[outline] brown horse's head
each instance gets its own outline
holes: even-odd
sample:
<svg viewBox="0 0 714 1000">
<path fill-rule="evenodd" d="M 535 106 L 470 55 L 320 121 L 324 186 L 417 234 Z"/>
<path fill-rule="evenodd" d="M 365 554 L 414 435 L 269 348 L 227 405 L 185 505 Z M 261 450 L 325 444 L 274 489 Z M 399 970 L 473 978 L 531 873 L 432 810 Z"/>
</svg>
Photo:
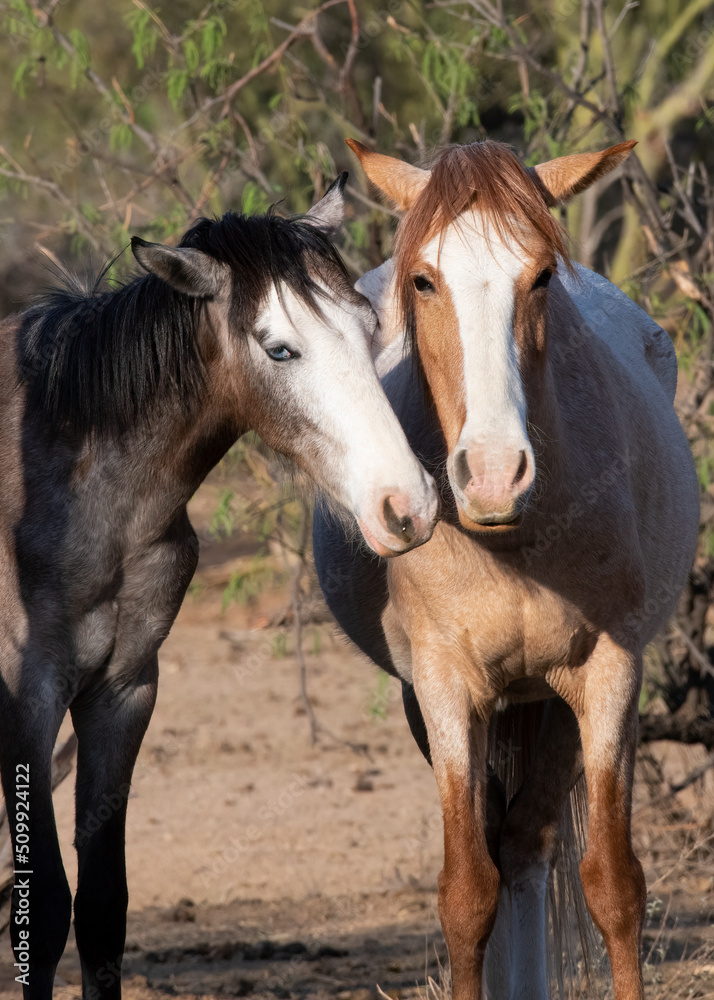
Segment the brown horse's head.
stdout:
<svg viewBox="0 0 714 1000">
<path fill-rule="evenodd" d="M 490 141 L 446 149 L 429 172 L 376 153 L 349 139 L 370 180 L 405 212 L 398 231 L 390 292 L 397 310 L 419 355 L 448 448 L 448 475 L 463 527 L 474 530 L 503 530 L 517 524 L 535 482 L 536 464 L 528 428 L 541 391 L 546 349 L 548 283 L 558 266 L 570 266 L 562 230 L 548 209 L 567 200 L 623 161 L 635 144 L 628 141 L 599 153 L 570 155 L 527 170 L 507 146 Z"/>
</svg>

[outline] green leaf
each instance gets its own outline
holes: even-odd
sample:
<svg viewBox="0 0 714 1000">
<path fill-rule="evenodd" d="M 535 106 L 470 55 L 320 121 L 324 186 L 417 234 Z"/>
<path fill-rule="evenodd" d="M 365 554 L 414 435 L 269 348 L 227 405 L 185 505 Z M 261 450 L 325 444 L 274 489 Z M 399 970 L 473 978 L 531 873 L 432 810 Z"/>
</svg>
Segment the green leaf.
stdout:
<svg viewBox="0 0 714 1000">
<path fill-rule="evenodd" d="M 169 72 L 167 84 L 167 93 L 170 101 L 175 110 L 178 110 L 180 102 L 188 84 L 189 77 L 187 71 L 182 69 L 174 69 Z"/>
<path fill-rule="evenodd" d="M 365 220 L 351 220 L 347 222 L 347 229 L 355 245 L 359 249 L 365 249 L 368 247 L 370 238 L 369 227 Z"/>
<path fill-rule="evenodd" d="M 24 57 L 19 64 L 13 76 L 12 84 L 12 88 L 21 98 L 25 98 L 26 94 L 26 80 L 27 72 L 30 66 L 30 60 Z"/>
<path fill-rule="evenodd" d="M 84 216 L 90 223 L 95 224 L 99 223 L 102 217 L 96 206 L 89 202 L 82 202 L 80 206 L 80 210 Z"/>
<path fill-rule="evenodd" d="M 75 57 L 78 61 L 82 69 L 85 70 L 89 67 L 91 59 L 89 44 L 85 35 L 79 29 L 72 29 L 69 33 L 69 38 L 75 50 Z"/>
<path fill-rule="evenodd" d="M 266 212 L 269 206 L 269 202 L 264 191 L 256 184 L 250 180 L 244 186 L 241 198 L 241 212 L 246 215 L 259 214 Z"/>
<path fill-rule="evenodd" d="M 55 66 L 59 69 L 63 69 L 67 64 L 69 60 L 69 55 L 62 47 L 56 47 L 50 51 L 49 60 Z"/>
<path fill-rule="evenodd" d="M 133 34 L 133 42 L 131 50 L 134 55 L 138 68 L 143 69 L 147 58 L 154 53 L 157 40 L 157 36 L 152 20 L 150 11 L 139 9 L 129 13 L 126 17 L 126 21 Z"/>
<path fill-rule="evenodd" d="M 70 38 L 75 50 L 71 57 L 70 72 L 70 84 L 72 89 L 76 89 L 82 76 L 86 71 L 90 64 L 90 52 L 87 40 L 83 33 L 78 30 L 74 30 L 70 32 Z"/>
<path fill-rule="evenodd" d="M 270 54 L 271 50 L 270 46 L 265 41 L 260 43 L 256 43 L 253 49 L 253 53 L 252 68 L 255 68 L 265 58 Z"/>
<path fill-rule="evenodd" d="M 376 689 L 366 710 L 371 721 L 381 720 L 386 721 L 391 691 L 391 680 L 389 675 L 384 671 L 380 669 L 378 673 Z"/>
<path fill-rule="evenodd" d="M 133 133 L 130 126 L 123 121 L 112 127 L 110 134 L 110 149 L 113 151 L 123 150 L 127 149 L 131 146 L 133 138 Z"/>
<path fill-rule="evenodd" d="M 201 79 L 205 79 L 214 91 L 218 90 L 227 83 L 233 71 L 233 66 L 227 59 L 221 58 L 216 58 L 205 63 L 201 69 L 200 74 Z"/>
<path fill-rule="evenodd" d="M 222 494 L 218 505 L 211 518 L 208 529 L 208 533 L 214 538 L 229 537 L 232 535 L 236 516 L 232 508 L 232 503 L 235 493 L 231 490 L 225 490 Z"/>
<path fill-rule="evenodd" d="M 226 25 L 222 18 L 217 17 L 213 17 L 208 19 L 203 29 L 201 40 L 202 51 L 205 59 L 207 60 L 211 59 L 221 46 L 227 31 Z"/>
<path fill-rule="evenodd" d="M 190 74 L 194 74 L 198 68 L 200 61 L 200 54 L 197 46 L 193 40 L 189 39 L 183 42 L 184 55 L 187 69 Z"/>
</svg>

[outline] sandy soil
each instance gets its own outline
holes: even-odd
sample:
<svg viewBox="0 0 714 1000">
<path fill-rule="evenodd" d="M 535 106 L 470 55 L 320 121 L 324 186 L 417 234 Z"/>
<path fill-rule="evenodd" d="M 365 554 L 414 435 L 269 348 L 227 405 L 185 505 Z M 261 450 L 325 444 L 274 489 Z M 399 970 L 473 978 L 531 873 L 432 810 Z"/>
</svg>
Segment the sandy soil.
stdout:
<svg viewBox="0 0 714 1000">
<path fill-rule="evenodd" d="M 393 997 L 413 997 L 446 957 L 436 914 L 436 880 L 441 862 L 441 822 L 433 777 L 409 735 L 396 685 L 380 683 L 376 670 L 323 626 L 306 631 L 310 689 L 318 716 L 334 735 L 311 745 L 289 636 L 280 630 L 251 628 L 285 603 L 286 592 L 267 593 L 256 607 L 221 610 L 220 591 L 208 588 L 187 600 L 162 651 L 159 700 L 138 761 L 129 810 L 127 840 L 130 916 L 124 981 L 129 1000 L 156 1000 L 166 993 L 205 997 L 225 995 L 373 1000 L 377 983 Z M 643 792 L 634 825 L 651 892 L 645 946 L 649 997 L 714 997 L 712 819 L 686 802 L 648 807 Z M 72 780 L 56 790 L 56 812 L 66 867 L 73 883 Z M 79 965 L 71 939 L 59 969 L 57 995 L 65 1000 L 79 996 Z M 18 996 L 7 937 L 0 939 L 0 1000 Z M 664 755 L 671 773 L 687 772 L 697 756 L 681 758 Z M 222 556 L 208 545 L 201 559 L 204 572 Z"/>
</svg>

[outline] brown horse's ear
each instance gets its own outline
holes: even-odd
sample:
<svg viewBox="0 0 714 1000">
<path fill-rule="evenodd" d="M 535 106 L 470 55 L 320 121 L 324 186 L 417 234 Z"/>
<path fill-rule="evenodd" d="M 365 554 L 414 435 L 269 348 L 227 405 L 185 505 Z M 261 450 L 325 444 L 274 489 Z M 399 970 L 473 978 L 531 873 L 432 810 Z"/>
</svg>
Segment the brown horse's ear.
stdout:
<svg viewBox="0 0 714 1000">
<path fill-rule="evenodd" d="M 633 141 L 627 141 L 598 152 L 566 155 L 539 165 L 533 168 L 549 204 L 565 203 L 575 195 L 581 192 L 623 162 L 637 143 Z"/>
<path fill-rule="evenodd" d="M 430 171 L 418 168 L 398 159 L 374 152 L 356 140 L 349 138 L 346 143 L 358 158 L 369 180 L 384 194 L 393 201 L 399 210 L 406 210 L 411 206 L 427 183 L 430 176 Z"/>
<path fill-rule="evenodd" d="M 224 268 L 220 263 L 201 251 L 193 248 L 167 246 L 148 242 L 134 235 L 131 241 L 132 251 L 137 261 L 143 268 L 166 282 L 177 291 L 198 298 L 213 298 L 218 294 L 225 280 Z"/>
</svg>

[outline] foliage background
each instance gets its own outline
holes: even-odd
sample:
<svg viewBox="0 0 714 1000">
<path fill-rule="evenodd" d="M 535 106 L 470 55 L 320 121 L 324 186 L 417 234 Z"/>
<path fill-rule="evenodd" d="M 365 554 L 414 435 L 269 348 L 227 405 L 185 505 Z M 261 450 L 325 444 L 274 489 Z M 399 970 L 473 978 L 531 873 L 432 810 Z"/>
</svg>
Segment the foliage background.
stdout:
<svg viewBox="0 0 714 1000">
<path fill-rule="evenodd" d="M 93 4 L 85 0 L 0 0 L 0 307 L 4 313 L 20 307 L 47 280 L 37 262 L 40 251 L 72 264 L 92 258 L 95 266 L 118 254 L 109 276 L 120 277 L 132 267 L 125 249 L 132 234 L 169 242 L 199 215 L 262 211 L 276 201 L 284 213 L 304 212 L 342 168 L 351 170 L 343 251 L 355 275 L 389 255 L 395 215 L 375 200 L 342 140 L 350 134 L 383 151 L 426 164 L 436 145 L 492 137 L 514 143 L 528 164 L 569 152 L 598 148 L 632 137 L 640 142 L 621 175 L 608 177 L 569 206 L 563 218 L 572 236 L 573 256 L 619 283 L 671 333 L 684 375 L 678 403 L 697 460 L 703 499 L 701 555 L 674 630 L 653 651 L 642 708 L 657 696 L 667 704 L 671 718 L 642 733 L 668 733 L 714 748 L 710 596 L 714 562 L 712 322 L 714 318 L 714 196 L 710 178 L 714 159 L 714 9 L 708 0 L 533 0 L 327 0 L 319 6 L 279 0 L 178 0 L 147 5 L 143 0 Z M 229 480 L 214 517 L 213 534 L 254 533 L 266 550 L 276 536 L 304 568 L 306 521 L 305 505 L 289 500 L 257 445 L 243 442 L 231 458 Z M 227 596 L 246 599 L 273 576 L 259 562 L 230 581 Z M 292 590 L 294 605 L 310 579 L 301 569 Z"/>
</svg>

